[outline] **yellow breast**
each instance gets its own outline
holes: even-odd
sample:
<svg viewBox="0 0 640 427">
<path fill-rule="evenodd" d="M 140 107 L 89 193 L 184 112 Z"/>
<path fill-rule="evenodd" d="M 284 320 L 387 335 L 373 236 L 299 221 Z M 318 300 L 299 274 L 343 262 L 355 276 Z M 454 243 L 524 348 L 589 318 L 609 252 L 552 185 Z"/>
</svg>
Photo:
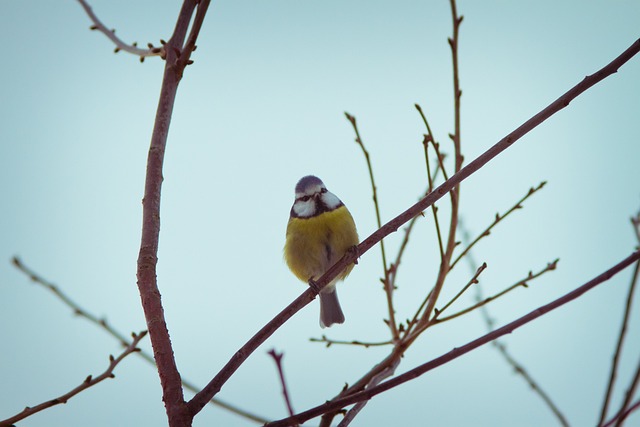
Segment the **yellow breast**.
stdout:
<svg viewBox="0 0 640 427">
<path fill-rule="evenodd" d="M 319 279 L 324 272 L 342 257 L 348 249 L 359 242 L 356 228 L 353 218 L 345 206 L 341 206 L 333 210 L 310 218 L 290 218 L 287 228 L 284 255 L 286 262 L 293 273 L 301 280 L 306 282 L 310 279 Z M 353 267 L 353 263 L 338 278 L 344 279 Z"/>
</svg>

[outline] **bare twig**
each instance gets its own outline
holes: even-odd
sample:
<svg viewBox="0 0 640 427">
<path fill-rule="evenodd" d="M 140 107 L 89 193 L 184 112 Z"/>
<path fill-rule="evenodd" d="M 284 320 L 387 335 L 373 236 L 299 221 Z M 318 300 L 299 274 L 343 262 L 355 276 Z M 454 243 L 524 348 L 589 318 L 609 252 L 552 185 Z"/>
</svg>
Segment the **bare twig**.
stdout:
<svg viewBox="0 0 640 427">
<path fill-rule="evenodd" d="M 317 288 L 321 289 L 337 276 L 349 265 L 369 250 L 383 238 L 390 234 L 419 214 L 445 195 L 457 185 L 466 179 L 525 135 L 553 115 L 567 106 L 571 101 L 596 84 L 614 73 L 640 51 L 640 38 L 615 59 L 592 75 L 588 76 L 490 148 L 418 202 L 391 220 L 360 243 L 355 251 L 349 252 L 316 281 Z M 191 413 L 197 412 L 216 394 L 230 377 L 258 347 L 289 319 L 316 297 L 315 291 L 309 288 L 270 321 L 240 348 L 227 363 L 212 379 L 188 404 Z M 405 350 L 401 348 L 394 351 L 386 360 Z"/>
<path fill-rule="evenodd" d="M 291 402 L 283 371 L 282 362 L 283 354 L 275 351 L 275 348 L 267 352 L 273 358 L 277 368 L 282 389 L 283 396 L 286 404 L 287 410 L 290 416 L 293 416 L 294 412 Z"/>
<path fill-rule="evenodd" d="M 437 318 L 441 315 L 441 313 L 444 311 L 468 289 L 472 285 L 478 283 L 477 278 L 487 266 L 485 262 L 483 265 L 477 269 L 472 277 L 469 281 L 453 299 L 446 304 L 442 310 L 435 309 L 435 314 L 431 322 L 424 326 L 428 326 L 444 321 Z M 431 294 L 429 293 L 424 299 L 416 311 L 412 319 L 408 323 L 405 336 L 408 336 L 412 331 L 414 326 L 416 326 L 418 319 L 424 307 L 430 299 Z M 421 330 L 427 329 L 425 327 Z M 415 332 L 413 335 L 416 336 Z"/>
<path fill-rule="evenodd" d="M 536 187 L 531 187 L 526 195 L 516 202 L 516 204 L 503 214 L 496 213 L 494 220 L 480 235 L 475 238 L 451 264 L 451 269 L 453 269 L 456 264 L 484 237 L 489 235 L 494 227 L 516 210 L 522 209 L 522 203 L 546 185 L 546 181 L 544 181 Z"/>
<path fill-rule="evenodd" d="M 434 321 L 448 308 L 471 286 L 479 283 L 478 280 L 479 275 L 487 268 L 487 264 L 483 263 L 476 271 L 472 278 L 469 281 L 445 306 L 441 310 L 437 310 L 432 320 Z"/>
<path fill-rule="evenodd" d="M 631 311 L 635 290 L 640 274 L 640 263 L 637 263 L 632 277 L 627 296 L 626 304 L 621 327 L 612 363 L 609 381 L 605 395 L 598 425 L 603 424 L 607 416 L 607 412 L 617 373 L 619 360 L 621 355 Z"/>
<path fill-rule="evenodd" d="M 391 331 L 392 339 L 397 341 L 398 333 L 393 305 L 393 289 L 390 282 L 389 275 L 389 267 L 387 263 L 384 242 L 381 238 L 380 244 L 384 275 L 383 282 L 387 300 L 387 305 L 389 317 L 388 321 L 388 325 Z M 379 204 L 372 165 L 370 160 L 370 156 L 360 136 L 355 117 L 345 111 L 345 116 L 351 124 L 356 135 L 355 141 L 360 147 L 365 157 L 368 169 L 372 190 L 372 194 L 375 210 L 378 229 L 382 226 L 379 207 Z"/>
<path fill-rule="evenodd" d="M 146 335 L 148 331 L 143 331 L 138 334 L 132 333 L 132 343 L 117 357 L 109 355 L 109 364 L 106 370 L 97 377 L 87 376 L 85 380 L 78 386 L 72 390 L 56 398 L 47 401 L 32 407 L 26 407 L 23 411 L 16 415 L 5 420 L 0 421 L 0 427 L 10 426 L 14 423 L 53 406 L 60 404 L 66 404 L 68 400 L 83 391 L 95 385 L 108 378 L 115 378 L 113 372 L 117 365 L 126 357 L 130 354 L 139 351 L 137 345 Z"/>
<path fill-rule="evenodd" d="M 426 193 L 433 191 L 433 180 L 431 176 L 431 171 L 428 153 L 428 148 L 429 142 L 435 142 L 435 138 L 432 132 L 429 124 L 420 105 L 416 103 L 415 106 L 421 116 L 427 130 L 427 134 L 424 135 L 423 144 L 428 181 L 428 192 Z M 432 212 L 436 229 L 439 247 L 441 262 L 444 257 L 444 252 L 441 233 L 437 212 L 437 208 L 434 202 L 432 206 Z M 446 174 L 442 160 L 438 155 L 438 162 L 439 168 L 444 172 L 446 180 Z"/>
<path fill-rule="evenodd" d="M 621 427 L 624 421 L 630 412 L 628 410 L 632 405 L 632 400 L 635 395 L 639 385 L 640 385 L 640 358 L 633 378 L 625 394 L 625 398 L 618 412 L 617 420 L 615 426 L 617 427 Z"/>
<path fill-rule="evenodd" d="M 599 427 L 610 427 L 614 425 L 614 423 L 617 423 L 619 419 L 625 420 L 624 419 L 633 412 L 639 409 L 640 409 L 640 400 L 637 400 L 631 405 L 622 413 L 617 414 L 610 420 L 604 424 L 603 424 Z"/>
<path fill-rule="evenodd" d="M 624 269 L 640 259 L 640 251 L 635 251 L 622 261 L 586 283 L 552 302 L 538 308 L 514 321 L 507 324 L 443 355 L 406 372 L 379 385 L 351 395 L 333 400 L 288 418 L 268 423 L 264 427 L 276 427 L 289 426 L 295 423 L 301 423 L 325 413 L 336 411 L 349 405 L 369 399 L 381 393 L 414 379 L 467 353 L 500 337 L 513 332 L 522 326 L 548 313 L 553 310 L 578 298 L 600 284 L 607 281 Z"/>
<path fill-rule="evenodd" d="M 492 296 L 486 298 L 469 307 L 451 315 L 437 319 L 435 323 L 441 323 L 459 317 L 487 304 L 492 301 L 505 295 L 506 294 L 519 287 L 528 287 L 528 282 L 537 278 L 549 271 L 555 270 L 559 261 L 559 258 L 549 263 L 537 273 L 529 272 L 526 278 L 522 279 L 500 292 Z"/>
<path fill-rule="evenodd" d="M 166 57 L 164 45 L 160 47 L 156 47 L 150 44 L 148 49 L 142 49 L 137 47 L 137 43 L 129 44 L 126 43 L 116 36 L 114 29 L 108 29 L 95 14 L 89 4 L 84 0 L 78 0 L 78 1 L 85 11 L 93 23 L 93 25 L 89 28 L 92 30 L 98 30 L 111 40 L 116 45 L 115 52 L 124 51 L 135 55 L 139 57 L 141 62 L 143 62 L 145 57 L 154 56 Z"/>
<path fill-rule="evenodd" d="M 397 272 L 401 262 L 415 224 L 419 218 L 424 217 L 424 213 L 421 212 L 420 214 L 412 218 L 404 229 L 404 235 L 397 253 L 395 261 L 389 266 L 389 275 L 392 288 L 396 289 L 396 284 Z M 438 166 L 431 177 L 432 181 L 435 180 L 438 174 L 442 169 Z M 421 198 L 425 197 L 432 189 L 428 189 Z M 401 324 L 399 328 L 403 328 Z M 400 329 L 399 332 L 403 332 Z"/>
<path fill-rule="evenodd" d="M 94 314 L 89 312 L 74 301 L 57 286 L 51 282 L 45 279 L 23 263 L 19 258 L 14 256 L 11 261 L 18 270 L 25 274 L 35 283 L 49 290 L 59 299 L 72 310 L 75 315 L 82 317 L 101 328 L 118 340 L 123 347 L 127 347 L 131 344 L 131 340 L 112 326 L 104 317 L 100 318 Z M 209 402 L 214 405 L 225 409 L 242 417 L 262 424 L 268 421 L 266 418 L 249 412 L 218 398 L 213 398 Z M 156 366 L 153 356 L 144 350 L 140 349 L 135 353 L 147 362 L 152 366 Z M 182 377 L 181 380 L 184 388 L 196 394 L 201 389 Z"/>
<path fill-rule="evenodd" d="M 437 302 L 450 269 L 450 263 L 453 252 L 457 244 L 456 240 L 460 191 L 460 181 L 453 186 L 449 193 L 451 200 L 451 207 L 447 241 L 444 256 L 442 257 L 435 285 L 431 291 L 421 318 L 416 324 L 416 330 L 412 332 L 413 340 L 428 327 Z M 460 102 L 461 92 L 459 82 L 458 57 L 458 42 L 459 28 L 463 18 L 457 14 L 456 0 L 450 0 L 451 13 L 453 24 L 453 37 L 448 39 L 451 49 L 453 68 L 454 110 L 454 134 L 449 134 L 454 144 L 455 171 L 457 175 L 461 170 L 463 159 L 461 148 L 461 117 Z M 434 140 L 434 146 L 440 162 L 443 162 Z"/>
<path fill-rule="evenodd" d="M 347 341 L 337 340 L 333 340 L 328 338 L 324 335 L 320 338 L 310 338 L 311 342 L 325 343 L 327 348 L 333 345 L 346 345 L 361 346 L 366 348 L 380 346 L 384 346 L 394 344 L 391 340 L 379 342 L 362 342 L 357 340 Z"/>
<path fill-rule="evenodd" d="M 397 358 L 393 363 L 386 367 L 383 371 L 379 373 L 370 380 L 367 386 L 369 388 L 374 387 L 381 383 L 384 380 L 394 375 L 395 371 L 399 365 L 401 359 Z M 338 427 L 346 427 L 351 423 L 361 410 L 365 407 L 369 400 L 365 400 L 359 402 L 351 409 L 345 414 L 345 416 L 338 425 Z"/>
<path fill-rule="evenodd" d="M 634 228 L 634 229 L 638 242 L 640 242 L 640 211 L 636 216 L 631 218 L 631 222 Z"/>
</svg>

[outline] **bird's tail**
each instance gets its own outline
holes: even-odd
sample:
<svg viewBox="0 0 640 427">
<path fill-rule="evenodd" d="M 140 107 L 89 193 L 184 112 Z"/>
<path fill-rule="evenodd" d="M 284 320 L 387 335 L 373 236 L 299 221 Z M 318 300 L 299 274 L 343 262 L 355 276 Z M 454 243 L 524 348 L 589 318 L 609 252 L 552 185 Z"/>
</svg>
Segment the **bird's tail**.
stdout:
<svg viewBox="0 0 640 427">
<path fill-rule="evenodd" d="M 344 315 L 341 309 L 335 288 L 334 288 L 327 292 L 322 292 L 319 294 L 320 300 L 320 325 L 322 328 L 329 327 L 334 324 L 340 324 L 344 323 L 345 319 Z"/>
</svg>

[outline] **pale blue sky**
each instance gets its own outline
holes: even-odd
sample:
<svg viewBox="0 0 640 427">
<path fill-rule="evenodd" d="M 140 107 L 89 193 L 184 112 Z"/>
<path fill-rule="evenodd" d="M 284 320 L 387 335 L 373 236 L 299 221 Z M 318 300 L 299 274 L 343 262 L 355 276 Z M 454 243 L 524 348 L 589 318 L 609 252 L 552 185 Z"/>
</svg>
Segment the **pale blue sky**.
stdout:
<svg viewBox="0 0 640 427">
<path fill-rule="evenodd" d="M 452 34 L 448 1 L 213 1 L 190 66 L 180 86 L 166 152 L 158 275 L 179 370 L 188 380 L 204 386 L 233 353 L 259 328 L 305 289 L 281 261 L 284 233 L 296 181 L 304 174 L 315 173 L 350 207 L 363 239 L 376 229 L 366 165 L 342 112 L 354 114 L 374 163 L 384 222 L 414 203 L 425 184 L 421 120 L 412 105 L 421 103 L 444 150 L 451 153 L 447 133 L 452 132 L 451 61 L 446 39 Z M 0 192 L 3 198 L 0 249 L 1 394 L 0 419 L 72 389 L 89 374 L 99 374 L 119 348 L 115 340 L 81 319 L 9 265 L 13 254 L 59 286 L 75 300 L 126 333 L 146 328 L 135 283 L 145 164 L 164 63 L 151 57 L 143 64 L 126 53 L 113 54 L 113 45 L 101 34 L 89 31 L 90 22 L 77 1 L 4 2 L 0 2 L 0 35 L 4 41 L 0 75 Z M 640 209 L 640 56 L 521 140 L 462 185 L 461 214 L 473 235 L 543 179 L 549 184 L 477 247 L 474 257 L 490 266 L 480 279 L 485 293 L 493 294 L 558 257 L 559 269 L 489 307 L 499 326 L 577 287 L 629 255 L 637 244 L 628 218 Z M 468 162 L 578 82 L 609 62 L 640 37 L 640 1 L 546 1 L 459 1 L 458 10 L 464 17 L 460 35 L 463 151 Z M 324 333 L 333 339 L 386 340 L 385 303 L 378 279 L 382 272 L 377 248 L 366 254 L 339 292 L 347 322 L 326 331 L 318 328 L 318 303 L 309 305 L 263 345 L 224 387 L 219 397 L 269 418 L 282 418 L 286 412 L 269 349 L 282 351 L 295 410 L 304 410 L 334 396 L 346 382 L 351 383 L 388 353 L 386 348 L 325 347 L 307 341 Z M 504 342 L 564 411 L 572 425 L 592 425 L 597 421 L 631 272 L 630 268 L 591 293 L 508 336 Z M 489 345 L 370 402 L 352 425 L 532 426 L 555 425 L 555 418 Z M 118 366 L 115 378 L 18 425 L 33 426 L 165 425 L 157 373 L 135 356 Z M 91 1 L 94 11 L 125 40 L 144 43 L 170 37 L 180 2 Z M 436 276 L 439 258 L 430 214 L 418 226 L 398 278 L 397 318 L 409 318 Z M 399 374 L 484 334 L 482 319 L 474 314 L 426 333 L 401 362 Z M 640 309 L 635 306 L 612 408 L 617 408 L 640 354 Z M 254 424 L 215 408 L 206 408 L 193 425 L 245 426 Z M 452 296 L 469 279 L 467 268 L 458 268 L 452 276 L 444 296 Z M 388 251 L 394 255 L 402 235 L 387 238 Z M 461 309 L 472 301 L 473 292 L 456 304 Z M 639 413 L 628 424 L 640 423 Z"/>
</svg>

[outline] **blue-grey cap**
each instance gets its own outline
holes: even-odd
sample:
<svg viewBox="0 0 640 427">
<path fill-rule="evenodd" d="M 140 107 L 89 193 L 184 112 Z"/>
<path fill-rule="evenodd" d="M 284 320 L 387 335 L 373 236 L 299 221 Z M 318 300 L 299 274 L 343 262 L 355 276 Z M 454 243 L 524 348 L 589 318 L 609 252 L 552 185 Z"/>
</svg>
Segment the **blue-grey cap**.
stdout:
<svg viewBox="0 0 640 427">
<path fill-rule="evenodd" d="M 324 183 L 317 177 L 312 175 L 308 175 L 300 179 L 297 184 L 295 188 L 295 193 L 300 194 L 305 193 L 305 190 L 311 187 L 320 185 L 320 186 L 324 187 Z"/>
</svg>

